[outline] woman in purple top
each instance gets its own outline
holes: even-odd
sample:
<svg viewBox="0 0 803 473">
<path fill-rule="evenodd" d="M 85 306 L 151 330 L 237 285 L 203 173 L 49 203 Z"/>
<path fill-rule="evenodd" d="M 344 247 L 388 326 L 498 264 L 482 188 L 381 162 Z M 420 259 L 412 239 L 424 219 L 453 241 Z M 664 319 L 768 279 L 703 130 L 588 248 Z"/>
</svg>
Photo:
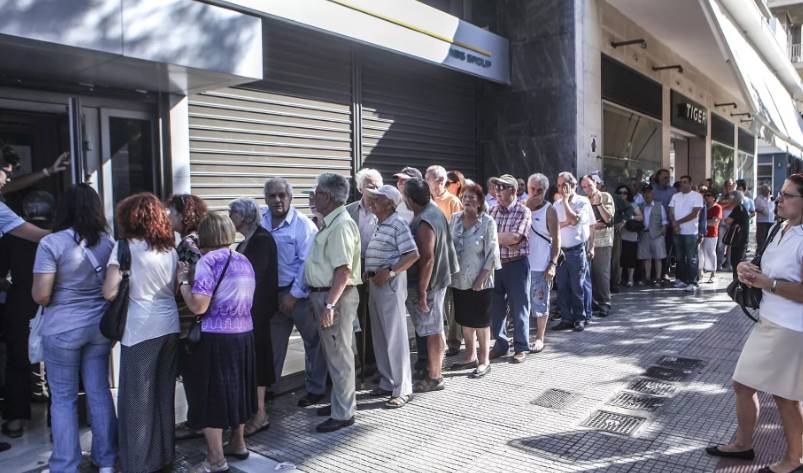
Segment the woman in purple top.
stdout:
<svg viewBox="0 0 803 473">
<path fill-rule="evenodd" d="M 235 228 L 229 217 L 218 213 L 209 213 L 201 222 L 198 229 L 199 245 L 203 256 L 196 265 L 193 283 L 189 278 L 189 269 L 187 263 L 179 263 L 178 276 L 180 292 L 190 311 L 203 316 L 201 341 L 191 349 L 183 375 L 188 402 L 188 427 L 203 430 L 207 445 L 207 458 L 190 469 L 192 473 L 228 471 L 225 455 L 243 459 L 248 457 L 244 436 L 244 423 L 257 412 L 257 401 L 254 342 L 251 309 L 255 287 L 255 275 L 251 264 L 245 256 L 229 249 L 234 242 Z M 231 428 L 231 439 L 227 446 L 223 448 L 222 435 L 225 428 Z"/>
</svg>

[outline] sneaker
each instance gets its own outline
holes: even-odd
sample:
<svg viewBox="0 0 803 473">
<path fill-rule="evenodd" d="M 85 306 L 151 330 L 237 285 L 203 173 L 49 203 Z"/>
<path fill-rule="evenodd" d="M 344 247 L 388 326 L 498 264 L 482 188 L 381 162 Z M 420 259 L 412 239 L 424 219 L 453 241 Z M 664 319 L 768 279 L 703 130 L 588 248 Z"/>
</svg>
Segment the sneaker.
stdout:
<svg viewBox="0 0 803 473">
<path fill-rule="evenodd" d="M 584 322 L 580 321 L 576 321 L 578 322 L 574 322 L 573 327 L 572 329 L 576 332 L 581 332 L 584 330 L 585 326 Z"/>
<path fill-rule="evenodd" d="M 681 281 L 677 281 L 673 286 L 675 288 L 677 288 L 682 289 L 687 287 L 687 284 Z"/>
</svg>

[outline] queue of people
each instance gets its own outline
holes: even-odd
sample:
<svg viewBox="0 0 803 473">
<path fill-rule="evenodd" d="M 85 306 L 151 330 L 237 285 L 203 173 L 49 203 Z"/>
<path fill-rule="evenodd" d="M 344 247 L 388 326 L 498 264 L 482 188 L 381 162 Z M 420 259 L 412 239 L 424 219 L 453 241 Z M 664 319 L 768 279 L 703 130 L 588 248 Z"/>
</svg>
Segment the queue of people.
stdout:
<svg viewBox="0 0 803 473">
<path fill-rule="evenodd" d="M 716 248 L 722 242 L 737 278 L 772 295 L 761 306 L 769 314 L 747 343 L 764 347 L 779 342 L 789 349 L 782 356 L 802 357 L 787 345 L 798 343 L 803 329 L 783 314 L 801 306 L 801 265 L 791 268 L 781 254 L 799 243 L 802 177 L 792 176 L 779 197 L 778 214 L 787 220 L 781 233 L 766 228 L 761 241 L 771 241 L 761 269 L 744 262 L 751 214 L 767 215 L 771 206 L 763 189 L 751 208 L 740 189 L 729 190 L 717 201 L 712 189 L 694 190 L 690 177 L 681 177 L 677 190 L 668 185 L 669 171 L 658 170 L 652 183 L 607 192 L 599 176 L 560 172 L 553 187 L 545 174 L 532 174 L 526 181 L 507 174 L 489 179 L 488 189 L 436 164 L 424 172 L 408 166 L 395 175 L 395 185 L 385 184 L 378 171 L 364 168 L 355 176 L 360 199 L 347 206 L 351 183 L 341 174 L 321 173 L 310 197 L 315 221 L 293 206 L 293 185 L 281 177 L 264 183 L 265 212 L 254 199 L 235 199 L 226 213 L 210 212 L 202 199 L 192 195 L 174 195 L 164 203 L 148 192 L 124 198 L 115 209 L 116 242 L 113 238 L 96 191 L 82 183 L 67 190 L 54 212 L 43 202 L 25 208 L 29 220 L 53 213 L 52 223 L 33 227 L 0 205 L 0 225 L 4 232 L 33 243 L 31 299 L 43 308 L 44 363 L 52 396 L 53 449 L 50 471 L 74 472 L 81 460 L 76 409 L 80 376 L 92 419 L 92 461 L 105 473 L 118 466 L 125 472 L 156 471 L 174 462 L 175 439 L 204 436 L 208 455 L 191 472 L 228 471 L 227 458 L 248 458 L 246 438 L 270 426 L 269 399 L 278 392 L 292 328 L 299 330 L 305 349 L 305 396 L 298 401 L 299 408 L 317 406 L 317 433 L 333 432 L 355 424 L 357 370 L 375 362 L 378 375 L 370 397 L 384 398 L 386 409 L 403 408 L 416 393 L 444 390 L 443 357 L 461 355 L 449 368 L 479 380 L 491 371 L 491 360 L 505 357 L 517 364 L 544 350 L 549 317 L 560 318 L 552 329 L 580 331 L 611 313 L 611 293 L 621 283 L 633 287 L 637 270 L 654 285 L 666 278 L 669 254 L 676 256 L 677 288 L 696 289 L 700 273 L 719 270 Z M 116 409 L 109 390 L 109 359 L 112 343 L 99 332 L 99 321 L 128 276 L 128 316 L 121 342 L 120 379 Z M 759 388 L 774 394 L 784 421 L 796 428 L 801 421 L 787 400 L 803 400 L 799 388 L 768 379 L 753 359 L 737 366 L 736 395 L 750 397 Z M 740 436 L 734 444 L 716 448 L 713 454 L 733 457 L 751 451 L 749 421 L 743 421 L 740 408 Z M 177 378 L 184 384 L 188 409 L 186 424 L 176 426 L 174 404 Z M 550 292 L 557 285 L 557 310 L 550 311 Z M 417 358 L 412 364 L 409 341 L 416 337 Z M 790 455 L 800 457 L 800 445 L 790 440 Z M 0 169 L 0 178 L 10 173 L 11 164 Z M 799 373 L 776 373 L 797 380 Z M 408 313 L 415 333 L 408 333 Z M 201 339 L 187 335 L 197 328 Z"/>
</svg>

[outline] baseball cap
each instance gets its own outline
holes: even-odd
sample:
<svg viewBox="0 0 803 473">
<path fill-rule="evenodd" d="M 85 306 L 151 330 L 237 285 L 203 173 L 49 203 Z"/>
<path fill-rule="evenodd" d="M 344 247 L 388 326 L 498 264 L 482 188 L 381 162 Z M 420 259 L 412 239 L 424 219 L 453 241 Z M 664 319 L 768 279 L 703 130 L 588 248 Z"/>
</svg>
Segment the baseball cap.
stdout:
<svg viewBox="0 0 803 473">
<path fill-rule="evenodd" d="M 417 169 L 413 167 L 408 167 L 403 168 L 399 173 L 394 174 L 394 177 L 406 180 L 406 179 L 415 178 L 423 179 L 422 173 Z"/>
<path fill-rule="evenodd" d="M 384 185 L 376 189 L 366 189 L 367 193 L 373 196 L 383 196 L 388 198 L 397 207 L 401 202 L 402 198 L 401 194 L 395 186 L 388 185 Z"/>
<path fill-rule="evenodd" d="M 518 187 L 518 183 L 517 179 L 513 176 L 509 174 L 505 174 L 498 177 L 492 177 L 491 180 L 494 184 L 500 184 L 508 186 L 517 189 Z"/>
</svg>

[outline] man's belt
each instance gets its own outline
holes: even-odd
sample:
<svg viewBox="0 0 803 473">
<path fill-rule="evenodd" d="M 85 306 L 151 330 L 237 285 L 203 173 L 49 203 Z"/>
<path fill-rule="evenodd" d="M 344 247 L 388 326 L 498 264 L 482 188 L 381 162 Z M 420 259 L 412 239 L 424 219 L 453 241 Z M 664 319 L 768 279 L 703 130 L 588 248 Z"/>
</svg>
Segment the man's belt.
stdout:
<svg viewBox="0 0 803 473">
<path fill-rule="evenodd" d="M 308 289 L 310 289 L 310 292 L 327 292 L 332 288 L 330 287 L 312 287 Z"/>
<path fill-rule="evenodd" d="M 516 256 L 518 257 L 505 258 L 501 258 L 501 263 L 504 264 L 515 262 L 521 260 L 525 258 L 527 256 Z"/>
<path fill-rule="evenodd" d="M 585 242 L 584 242 L 572 247 L 564 248 L 561 249 L 565 252 L 576 251 L 584 248 L 586 244 Z"/>
</svg>

